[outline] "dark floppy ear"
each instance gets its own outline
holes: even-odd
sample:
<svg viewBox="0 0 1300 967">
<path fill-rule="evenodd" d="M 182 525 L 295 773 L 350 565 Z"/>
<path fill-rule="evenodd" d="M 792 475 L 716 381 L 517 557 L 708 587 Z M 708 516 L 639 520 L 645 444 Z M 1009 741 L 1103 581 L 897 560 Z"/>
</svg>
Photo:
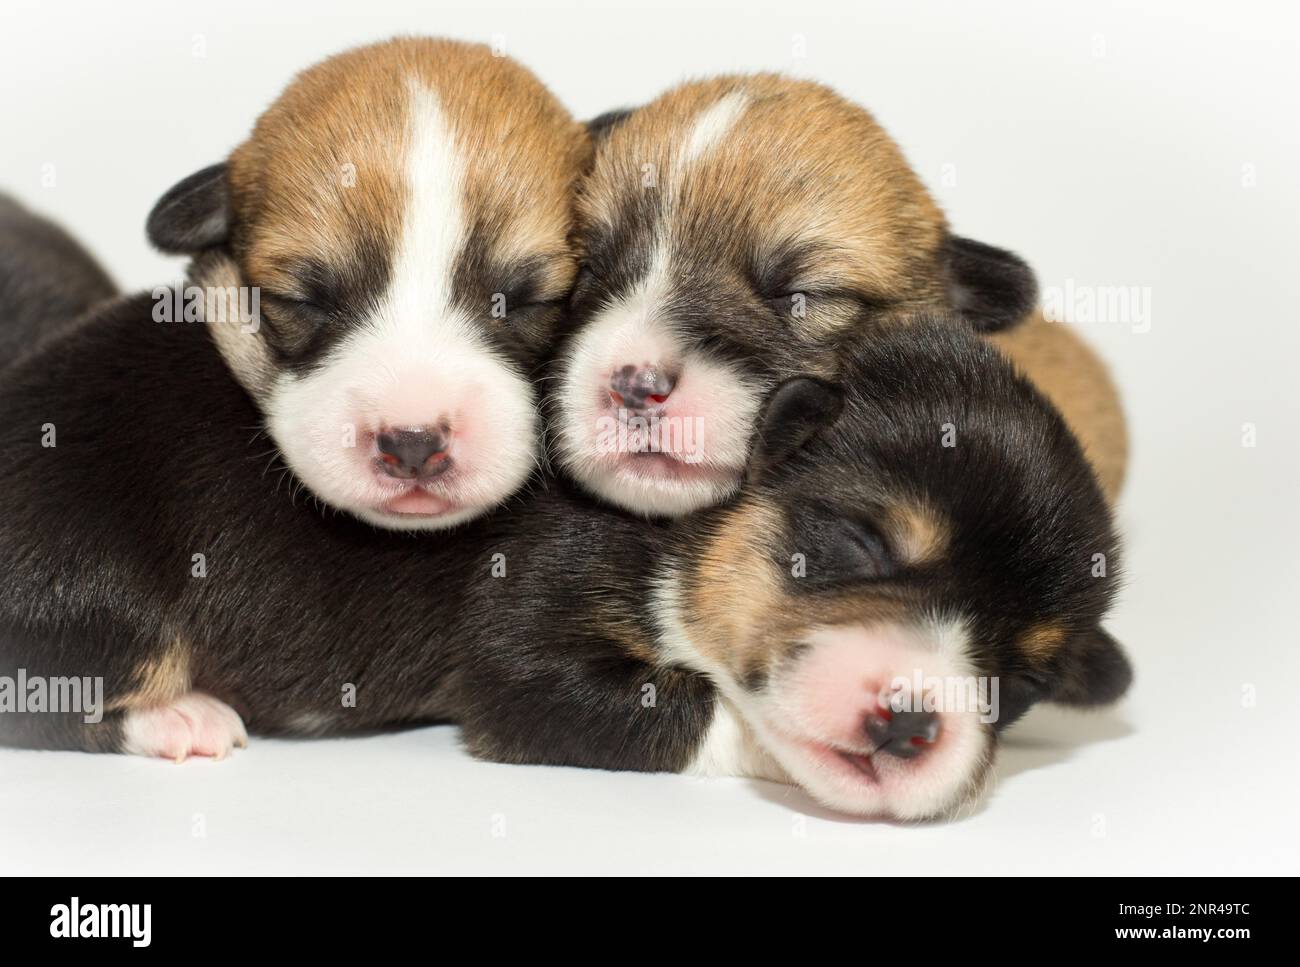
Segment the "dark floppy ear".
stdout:
<svg viewBox="0 0 1300 967">
<path fill-rule="evenodd" d="M 1132 668 L 1117 641 L 1103 629 L 1099 627 L 1074 638 L 1069 642 L 1067 660 L 1048 698 L 1053 702 L 1077 706 L 1095 706 L 1109 704 L 1119 699 L 1127 690 L 1133 679 Z"/>
<path fill-rule="evenodd" d="M 587 122 L 586 126 L 593 140 L 598 141 L 607 136 L 611 130 L 633 113 L 634 108 L 621 108 L 605 112 Z"/>
<path fill-rule="evenodd" d="M 790 379 L 780 384 L 767 402 L 760 417 L 749 467 L 749 478 L 753 480 L 767 470 L 782 462 L 806 444 L 816 433 L 836 420 L 843 409 L 843 392 L 838 386 L 820 379 L 804 376 Z"/>
<path fill-rule="evenodd" d="M 950 305 L 968 320 L 978 332 L 991 332 L 1006 328 L 1023 320 L 1035 307 L 1037 300 L 1037 284 L 1031 269 L 1024 261 L 1011 252 L 969 239 L 950 235 L 944 242 L 940 252 Z"/>
<path fill-rule="evenodd" d="M 164 252 L 176 254 L 191 254 L 223 244 L 228 238 L 230 224 L 229 195 L 226 164 L 222 163 L 202 169 L 179 182 L 163 195 L 151 211 L 146 224 L 147 235 L 152 244 Z"/>
</svg>

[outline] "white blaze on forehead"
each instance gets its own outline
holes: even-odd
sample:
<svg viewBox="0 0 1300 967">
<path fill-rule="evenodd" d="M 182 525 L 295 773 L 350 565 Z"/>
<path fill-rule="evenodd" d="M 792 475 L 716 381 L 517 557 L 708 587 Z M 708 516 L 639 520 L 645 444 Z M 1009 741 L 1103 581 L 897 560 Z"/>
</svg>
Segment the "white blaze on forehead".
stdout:
<svg viewBox="0 0 1300 967">
<path fill-rule="evenodd" d="M 399 325 L 422 325 L 438 320 L 451 321 L 452 290 L 451 285 L 457 257 L 463 246 L 466 228 L 462 202 L 465 182 L 465 164 L 437 93 L 413 79 L 408 88 L 407 142 L 405 147 L 406 205 L 402 213 L 401 232 L 393 257 L 389 284 L 381 314 Z"/>
<path fill-rule="evenodd" d="M 671 219 L 671 203 L 662 214 L 649 269 L 633 289 L 619 299 L 604 315 L 616 315 L 624 320 L 648 324 L 655 322 L 671 290 L 671 234 L 667 224 Z M 726 137 L 748 106 L 750 98 L 742 92 L 732 92 L 719 99 L 697 115 L 685 140 L 677 151 L 672 176 L 674 182 L 668 194 L 669 200 L 685 178 L 690 164 L 703 158 Z"/>
<path fill-rule="evenodd" d="M 736 91 L 724 96 L 697 115 L 685 142 L 678 155 L 678 166 L 679 172 L 684 164 L 700 159 L 706 155 L 728 135 L 750 103 L 750 99 L 744 92 Z"/>
</svg>

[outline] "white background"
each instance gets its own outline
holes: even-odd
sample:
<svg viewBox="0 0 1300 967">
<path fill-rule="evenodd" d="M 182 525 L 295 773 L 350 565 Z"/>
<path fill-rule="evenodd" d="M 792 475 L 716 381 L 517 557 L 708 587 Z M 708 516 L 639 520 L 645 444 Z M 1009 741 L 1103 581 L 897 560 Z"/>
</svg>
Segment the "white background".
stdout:
<svg viewBox="0 0 1300 967">
<path fill-rule="evenodd" d="M 1116 321 L 1080 326 L 1116 368 L 1135 434 L 1132 475 L 1120 512 L 1128 543 L 1126 592 L 1109 625 L 1134 656 L 1138 683 L 1121 708 L 1094 715 L 1036 711 L 1013 731 L 991 797 L 970 817 L 918 828 L 848 820 L 822 812 L 797 791 L 759 783 L 483 765 L 464 756 L 450 727 L 365 739 L 300 742 L 259 740 L 227 762 L 168 763 L 83 754 L 0 752 L 0 872 L 271 871 L 832 871 L 876 874 L 952 872 L 1300 872 L 1295 826 L 1298 538 L 1297 259 L 1300 85 L 1295 4 L 1125 4 L 790 2 L 597 4 L 320 0 L 298 7 L 232 0 L 216 4 L 5 2 L 0 33 L 0 186 L 65 221 L 130 289 L 174 280 L 181 266 L 148 251 L 141 228 L 152 201 L 178 178 L 228 153 L 295 70 L 341 48 L 401 32 L 501 40 L 581 116 L 645 100 L 680 79 L 733 69 L 778 69 L 828 82 L 876 113 L 944 204 L 959 232 L 1023 252 L 1047 286 L 1141 286 L 1151 293 L 1150 332 Z M 1257 446 L 1243 447 L 1243 424 L 1256 426 Z"/>
</svg>

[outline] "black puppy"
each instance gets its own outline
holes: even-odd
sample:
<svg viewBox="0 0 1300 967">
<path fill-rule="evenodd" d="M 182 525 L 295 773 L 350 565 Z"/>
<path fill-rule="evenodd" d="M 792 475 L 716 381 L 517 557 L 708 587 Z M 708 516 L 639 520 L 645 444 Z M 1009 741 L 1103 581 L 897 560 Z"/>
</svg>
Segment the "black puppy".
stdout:
<svg viewBox="0 0 1300 967">
<path fill-rule="evenodd" d="M 1099 626 L 1116 582 L 1115 540 L 1106 503 L 1075 441 L 1053 408 L 992 349 L 958 325 L 924 320 L 874 329 L 845 362 L 843 389 L 808 377 L 784 382 L 764 406 L 744 488 L 730 504 L 662 525 L 604 509 L 556 480 L 537 480 L 528 495 L 435 541 L 380 530 L 300 498 L 257 432 L 261 413 L 230 374 L 206 324 L 153 322 L 149 295 L 113 302 L 22 358 L 0 380 L 0 742 L 14 745 L 169 756 L 224 755 L 252 731 L 321 734 L 433 719 L 457 721 L 473 754 L 501 761 L 770 777 L 797 782 L 835 809 L 908 818 L 936 814 L 968 800 L 987 774 L 997 730 L 1038 699 L 1087 705 L 1116 699 L 1130 679 L 1125 658 Z M 102 708 L 73 707 L 71 683 L 86 681 L 80 697 L 102 694 Z M 4 304 L 0 321 L 23 315 L 22 305 Z"/>
<path fill-rule="evenodd" d="M 115 287 L 101 265 L 59 226 L 28 211 L 13 199 L 0 195 L 0 305 L 6 309 L 0 332 L 0 368 L 54 329 L 71 321 L 94 305 L 115 295 Z"/>
</svg>

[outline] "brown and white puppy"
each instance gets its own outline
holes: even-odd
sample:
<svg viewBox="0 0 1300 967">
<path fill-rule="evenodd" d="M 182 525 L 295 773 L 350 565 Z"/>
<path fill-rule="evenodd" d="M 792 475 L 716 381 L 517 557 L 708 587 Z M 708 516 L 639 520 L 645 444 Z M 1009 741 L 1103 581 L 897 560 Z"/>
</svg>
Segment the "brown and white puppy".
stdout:
<svg viewBox="0 0 1300 967">
<path fill-rule="evenodd" d="M 867 112 L 818 84 L 771 75 L 723 77 L 679 86 L 641 108 L 592 121 L 598 142 L 592 170 L 579 187 L 579 241 L 584 257 L 554 396 L 556 452 L 562 465 L 587 489 L 618 506 L 649 515 L 675 515 L 718 502 L 738 487 L 761 401 L 779 381 L 803 373 L 835 378 L 845 343 L 868 320 L 916 311 L 958 311 L 981 332 L 1017 323 L 1033 306 L 1036 288 L 1030 270 L 1012 254 L 951 235 L 943 215 L 892 141 Z"/>
<path fill-rule="evenodd" d="M 159 202 L 148 222 L 149 236 L 163 251 L 200 254 L 190 281 L 205 301 L 233 314 L 240 285 L 257 291 L 257 320 L 213 328 L 226 361 L 265 414 L 265 425 L 292 472 L 321 500 L 381 527 L 412 530 L 450 527 L 497 505 L 521 486 L 537 464 L 541 434 L 530 376 L 551 336 L 577 267 L 568 243 L 573 185 L 590 149 L 586 132 L 528 70 L 480 45 L 429 39 L 400 39 L 342 53 L 301 73 L 258 121 L 249 139 L 223 163 L 184 179 Z"/>
</svg>

